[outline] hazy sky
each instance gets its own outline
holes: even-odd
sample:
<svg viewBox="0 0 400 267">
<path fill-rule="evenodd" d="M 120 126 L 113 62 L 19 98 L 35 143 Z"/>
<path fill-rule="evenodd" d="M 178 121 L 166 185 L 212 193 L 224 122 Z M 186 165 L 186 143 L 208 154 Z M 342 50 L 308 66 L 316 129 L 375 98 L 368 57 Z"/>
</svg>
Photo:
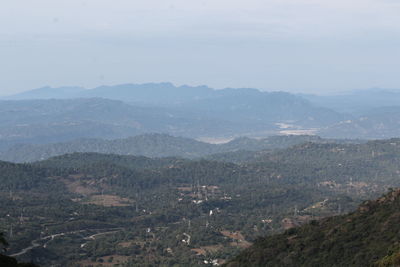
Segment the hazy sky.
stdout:
<svg viewBox="0 0 400 267">
<path fill-rule="evenodd" d="M 255 87 L 267 90 L 276 90 L 314 92 L 328 92 L 373 87 L 400 88 L 400 1 L 394 0 L 174 0 L 2 0 L 0 10 L 0 96 L 47 85 L 53 86 L 74 85 L 93 87 L 103 84 L 136 83 L 169 81 L 178 84 L 200 85 L 205 84 L 215 88 L 231 87 Z"/>
</svg>

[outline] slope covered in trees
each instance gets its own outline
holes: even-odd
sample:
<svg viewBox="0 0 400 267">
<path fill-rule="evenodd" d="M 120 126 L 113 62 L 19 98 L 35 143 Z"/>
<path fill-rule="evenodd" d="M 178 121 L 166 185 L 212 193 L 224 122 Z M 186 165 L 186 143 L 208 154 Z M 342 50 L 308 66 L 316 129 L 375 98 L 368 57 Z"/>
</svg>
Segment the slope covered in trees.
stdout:
<svg viewBox="0 0 400 267">
<path fill-rule="evenodd" d="M 6 247 L 9 245 L 5 238 L 3 233 L 0 233 L 0 249 L 2 250 L 0 253 L 0 266 L 5 267 L 38 267 L 38 266 L 32 263 L 18 263 L 18 261 L 14 258 L 1 254 L 7 251 Z"/>
<path fill-rule="evenodd" d="M 69 141 L 80 138 L 124 138 L 140 134 L 156 132 L 166 133 L 183 136 L 218 136 L 224 132 L 227 135 L 242 132 L 244 128 L 250 126 L 246 123 L 240 124 L 199 115 L 189 111 L 185 111 L 168 108 L 135 106 L 119 101 L 106 99 L 90 98 L 91 99 L 39 100 L 7 101 L 0 101 L 0 148 L 4 149 L 18 143 L 38 144 Z"/>
<path fill-rule="evenodd" d="M 202 266 L 206 260 L 221 263 L 235 255 L 260 237 L 279 233 L 286 229 L 329 216 L 343 214 L 354 210 L 363 199 L 373 198 L 393 187 L 399 187 L 400 146 L 397 139 L 358 144 L 318 144 L 308 143 L 278 151 L 258 152 L 254 160 L 237 164 L 221 161 L 169 158 L 153 159 L 144 157 L 86 153 L 73 153 L 30 164 L 17 164 L 0 162 L 0 204 L 0 232 L 4 232 L 11 245 L 8 254 L 26 262 L 33 261 L 44 266 L 73 264 L 82 266 L 121 261 L 133 266 L 175 265 Z"/>
<path fill-rule="evenodd" d="M 312 222 L 301 227 L 290 229 L 281 234 L 258 239 L 255 244 L 225 265 L 229 267 L 250 266 L 398 266 L 400 246 L 398 237 L 400 230 L 399 220 L 400 216 L 400 190 L 395 190 L 376 200 L 363 203 L 356 211 L 346 215 L 332 217 Z"/>
<path fill-rule="evenodd" d="M 151 157 L 169 157 L 198 158 L 213 154 L 240 151 L 254 151 L 286 148 L 290 146 L 307 142 L 327 143 L 340 142 L 346 142 L 332 139 L 323 139 L 317 136 L 273 136 L 262 139 L 254 139 L 245 137 L 237 138 L 229 142 L 221 144 L 212 144 L 198 141 L 190 138 L 176 137 L 164 134 L 146 134 L 122 139 L 111 140 L 93 139 L 80 139 L 64 143 L 46 144 L 25 144 L 16 145 L 7 150 L 0 153 L 0 160 L 15 162 L 31 162 L 46 159 L 52 157 L 75 152 L 92 152 L 108 154 L 129 155 L 133 155 Z M 355 142 L 355 140 L 348 140 L 347 142 Z"/>
</svg>

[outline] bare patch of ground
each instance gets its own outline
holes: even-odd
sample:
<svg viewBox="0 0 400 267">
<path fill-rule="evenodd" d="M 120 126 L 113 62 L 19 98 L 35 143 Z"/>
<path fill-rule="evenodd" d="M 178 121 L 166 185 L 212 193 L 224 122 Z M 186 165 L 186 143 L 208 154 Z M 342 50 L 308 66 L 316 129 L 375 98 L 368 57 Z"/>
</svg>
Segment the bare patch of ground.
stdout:
<svg viewBox="0 0 400 267">
<path fill-rule="evenodd" d="M 102 195 L 94 195 L 90 196 L 90 198 L 83 203 L 86 204 L 91 204 L 103 206 L 108 207 L 117 207 L 128 206 L 132 205 L 132 201 L 131 200 L 127 198 L 123 198 L 116 195 L 109 195 L 106 194 Z"/>
<path fill-rule="evenodd" d="M 190 249 L 198 255 L 201 255 L 206 256 L 208 252 L 209 253 L 214 253 L 219 251 L 223 249 L 223 246 L 221 245 L 212 245 L 208 246 L 204 246 L 199 248 Z"/>
<path fill-rule="evenodd" d="M 100 192 L 95 188 L 94 187 L 90 186 L 84 184 L 79 181 L 74 181 L 76 182 L 69 182 L 65 183 L 69 191 L 75 193 L 82 195 L 89 195 Z"/>
<path fill-rule="evenodd" d="M 129 241 L 125 241 L 127 242 L 122 242 L 118 243 L 118 246 L 120 246 L 124 248 L 126 248 L 132 246 L 133 243 Z"/>
<path fill-rule="evenodd" d="M 244 248 L 250 247 L 253 244 L 245 240 L 245 238 L 241 232 L 239 231 L 234 232 L 228 231 L 224 230 L 226 231 L 221 231 L 221 234 L 225 236 L 234 240 L 234 242 L 231 242 L 230 245 L 233 246 Z"/>
<path fill-rule="evenodd" d="M 244 236 L 242 235 L 240 231 L 233 232 L 225 230 L 220 232 L 222 233 L 221 234 L 229 238 L 236 240 L 245 240 Z"/>
<path fill-rule="evenodd" d="M 98 188 L 92 184 L 94 183 L 89 183 L 81 179 L 84 178 L 84 174 L 78 174 L 76 175 L 71 175 L 67 177 L 69 178 L 61 178 L 60 181 L 62 181 L 70 192 L 82 195 L 89 195 L 94 194 L 99 192 L 99 188 Z"/>
<path fill-rule="evenodd" d="M 177 187 L 178 191 L 187 192 L 191 192 L 192 191 L 192 187 L 178 187 L 178 189 Z"/>
<path fill-rule="evenodd" d="M 299 226 L 299 223 L 295 220 L 291 218 L 284 218 L 281 222 L 282 227 L 286 230 L 292 228 Z"/>
</svg>

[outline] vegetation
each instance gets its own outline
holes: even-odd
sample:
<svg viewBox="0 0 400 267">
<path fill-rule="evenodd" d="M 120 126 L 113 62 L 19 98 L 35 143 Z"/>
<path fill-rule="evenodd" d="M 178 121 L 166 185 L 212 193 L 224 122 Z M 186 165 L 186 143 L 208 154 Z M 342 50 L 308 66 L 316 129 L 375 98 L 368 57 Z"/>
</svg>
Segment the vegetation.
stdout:
<svg viewBox="0 0 400 267">
<path fill-rule="evenodd" d="M 287 148 L 291 146 L 307 142 L 327 143 L 340 142 L 358 142 L 354 140 L 340 140 L 323 139 L 319 137 L 303 135 L 299 136 L 274 136 L 263 139 L 254 139 L 243 137 L 235 139 L 227 143 L 219 144 L 211 144 L 202 142 L 187 138 L 170 136 L 165 134 L 146 134 L 122 139 L 111 140 L 91 139 L 80 139 L 73 141 L 62 143 L 34 145 L 34 144 L 16 145 L 0 154 L 0 159 L 13 162 L 30 162 L 47 159 L 52 157 L 79 152 L 91 152 L 108 154 L 129 155 L 134 155 L 150 157 L 180 157 L 192 159 L 217 154 L 232 152 L 236 155 L 235 151 L 247 151 L 252 154 L 250 151 L 270 150 Z M 217 155 L 209 158 L 228 160 L 228 157 L 224 159 Z"/>
<path fill-rule="evenodd" d="M 4 233 L 0 233 L 0 245 L 3 246 L 3 250 L 7 250 L 5 248 L 9 245 L 4 236 Z"/>
<path fill-rule="evenodd" d="M 338 216 L 311 222 L 301 227 L 289 229 L 282 234 L 258 239 L 254 245 L 225 265 L 230 267 L 241 266 L 399 266 L 398 241 L 398 235 L 400 228 L 398 221 L 400 217 L 400 189 L 391 192 L 375 201 L 367 201 L 360 206 L 358 210 L 347 215 Z"/>
<path fill-rule="evenodd" d="M 175 158 L 152 159 L 144 157 L 81 153 L 69 154 L 30 164 L 19 164 L 0 162 L 0 232 L 4 232 L 11 245 L 7 253 L 21 261 L 28 262 L 33 261 L 42 266 L 75 266 L 104 265 L 109 262 L 134 266 L 204 266 L 204 261 L 221 263 L 234 256 L 260 238 L 280 233 L 286 229 L 333 215 L 341 215 L 354 210 L 362 200 L 375 197 L 393 187 L 399 187 L 400 146 L 397 139 L 357 144 L 322 144 L 308 143 L 277 151 L 255 152 L 251 161 L 238 163 L 210 160 L 191 160 Z M 392 255 L 390 250 L 379 252 L 376 262 Z"/>
<path fill-rule="evenodd" d="M 0 253 L 0 266 L 5 267 L 36 267 L 38 266 L 32 263 L 18 263 L 16 259 L 15 258 L 6 256 Z M 10 246 L 9 245 L 4 236 L 4 233 L 0 233 L 0 246 L 4 246 L 3 247 L 4 252 L 6 252 L 6 247 Z"/>
</svg>

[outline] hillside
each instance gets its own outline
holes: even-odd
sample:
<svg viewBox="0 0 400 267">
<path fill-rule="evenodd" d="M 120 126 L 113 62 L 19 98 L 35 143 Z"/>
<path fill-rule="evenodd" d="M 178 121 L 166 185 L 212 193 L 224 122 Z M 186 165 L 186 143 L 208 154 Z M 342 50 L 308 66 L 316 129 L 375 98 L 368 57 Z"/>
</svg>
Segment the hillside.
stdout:
<svg viewBox="0 0 400 267">
<path fill-rule="evenodd" d="M 78 152 L 92 152 L 108 154 L 129 155 L 134 155 L 150 157 L 170 157 L 195 158 L 203 157 L 213 154 L 240 151 L 254 151 L 286 148 L 290 146 L 307 142 L 316 142 L 320 143 L 331 142 L 335 142 L 335 140 L 323 139 L 316 136 L 274 136 L 262 139 L 254 139 L 243 137 L 235 139 L 227 143 L 219 144 L 211 144 L 198 141 L 189 138 L 177 137 L 164 134 L 146 134 L 122 139 L 109 140 L 95 139 L 80 139 L 68 142 L 49 144 L 25 144 L 16 145 L 0 153 L 0 160 L 15 162 L 30 162 L 47 159 L 51 157 Z"/>
<path fill-rule="evenodd" d="M 364 139 L 384 139 L 398 137 L 400 134 L 400 106 L 386 106 L 367 110 L 365 111 L 359 116 L 349 120 L 334 124 L 320 131 L 319 134 L 326 137 L 347 138 L 357 136 Z"/>
<path fill-rule="evenodd" d="M 78 266 L 94 265 L 121 261 L 133 266 L 175 265 L 204 266 L 204 261 L 214 260 L 221 264 L 226 260 L 233 257 L 260 237 L 278 234 L 286 229 L 329 216 L 343 214 L 353 211 L 362 200 L 374 198 L 387 191 L 389 187 L 399 187 L 400 145 L 399 140 L 393 139 L 356 144 L 306 143 L 278 151 L 256 152 L 258 156 L 253 160 L 238 164 L 207 160 L 186 160 L 174 158 L 156 158 L 90 153 L 77 153 L 59 156 L 31 164 L 17 164 L 0 162 L 0 201 L 4 204 L 0 213 L 0 231 L 5 233 L 11 245 L 9 255 L 25 262 L 33 261 L 43 266 L 74 264 Z"/>
<path fill-rule="evenodd" d="M 244 266 L 398 266 L 400 248 L 398 240 L 398 234 L 400 230 L 399 220 L 400 216 L 400 190 L 395 190 L 376 200 L 363 203 L 355 212 L 342 216 L 337 216 L 312 222 L 299 228 L 292 228 L 282 234 L 258 239 L 254 245 L 225 265 L 229 267 Z"/>
<path fill-rule="evenodd" d="M 312 103 L 318 106 L 321 106 L 332 109 L 338 112 L 349 113 L 356 115 L 361 115 L 367 111 L 376 108 L 391 106 L 395 106 L 399 105 L 400 101 L 400 93 L 398 89 L 369 88 L 371 89 L 358 90 L 348 91 L 341 94 L 329 95 L 321 95 L 299 94 L 303 97 L 308 100 Z"/>
<path fill-rule="evenodd" d="M 7 97 L 6 99 L 13 100 L 42 99 L 61 99 L 84 98 L 103 98 L 131 102 L 140 104 L 167 105 L 176 104 L 197 99 L 202 99 L 211 97 L 216 94 L 214 90 L 205 86 L 194 87 L 188 86 L 183 86 L 177 87 L 170 83 L 147 83 L 145 84 L 124 84 L 112 86 L 102 86 L 90 89 L 86 89 L 81 87 L 61 87 L 57 88 L 47 87 L 39 88 L 31 90 L 18 94 Z"/>
<path fill-rule="evenodd" d="M 292 94 L 283 92 L 263 92 L 253 89 L 226 89 L 221 91 L 219 97 L 204 99 L 183 103 L 182 106 L 209 116 L 213 116 L 217 118 L 223 118 L 232 121 L 245 121 L 263 123 L 269 123 L 282 126 L 279 127 L 290 127 L 287 129 L 306 128 L 321 128 L 346 119 L 346 116 L 329 109 L 311 104 L 309 101 Z"/>
<path fill-rule="evenodd" d="M 80 138 L 124 138 L 135 135 L 152 132 L 161 132 L 184 136 L 202 136 L 213 135 L 217 136 L 223 133 L 227 135 L 237 132 L 244 131 L 245 123 L 241 125 L 226 121 L 194 115 L 189 112 L 185 112 L 168 109 L 149 107 L 143 107 L 133 106 L 117 100 L 98 99 L 47 100 L 0 101 L 0 147 L 6 148 L 18 143 L 39 143 L 62 142 Z"/>
<path fill-rule="evenodd" d="M 129 262 L 130 266 L 145 266 L 183 264 L 187 266 L 201 266 L 203 261 L 210 257 L 217 257 L 220 261 L 235 254 L 261 234 L 280 231 L 282 218 L 292 213 L 292 207 L 296 205 L 309 206 L 332 194 L 332 200 L 320 214 L 336 212 L 336 203 L 343 202 L 344 210 L 351 210 L 355 200 L 345 200 L 342 194 L 331 193 L 305 185 L 294 186 L 286 182 L 268 178 L 268 169 L 254 169 L 233 164 L 204 161 L 185 161 L 174 159 L 149 159 L 140 157 L 91 154 L 71 154 L 32 164 L 22 164 L 0 163 L 0 200 L 4 205 L 0 215 L 0 230 L 6 232 L 11 244 L 8 254 L 22 261 L 33 261 L 43 266 L 74 264 L 93 264 L 114 259 Z M 267 225 L 258 223 L 266 216 L 271 220 Z M 186 240 L 185 234 L 191 237 L 187 244 L 180 240 Z M 302 220 L 307 221 L 312 215 L 307 214 Z M 11 225 L 15 234 L 11 234 Z"/>
<path fill-rule="evenodd" d="M 138 155 L 150 157 L 163 157 L 176 156 L 188 158 L 192 158 L 212 153 L 216 150 L 216 145 L 209 144 L 197 141 L 193 139 L 179 137 L 175 137 L 165 134 L 144 134 L 122 139 L 107 140 L 101 139 L 79 139 L 68 142 L 48 144 L 24 144 L 16 145 L 5 151 L 0 154 L 0 159 L 13 162 L 30 162 L 47 159 L 51 157 L 78 152 L 92 152 L 108 154 L 129 155 Z"/>
</svg>

